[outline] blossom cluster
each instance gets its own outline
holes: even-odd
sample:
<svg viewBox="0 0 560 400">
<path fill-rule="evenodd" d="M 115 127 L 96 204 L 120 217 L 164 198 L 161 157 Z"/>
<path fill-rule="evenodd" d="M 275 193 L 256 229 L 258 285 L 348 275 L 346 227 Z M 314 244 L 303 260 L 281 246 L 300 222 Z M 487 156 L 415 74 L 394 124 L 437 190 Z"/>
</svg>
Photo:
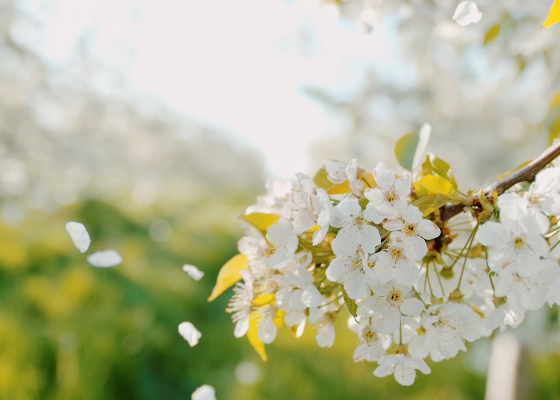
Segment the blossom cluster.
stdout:
<svg viewBox="0 0 560 400">
<path fill-rule="evenodd" d="M 523 320 L 525 312 L 560 302 L 560 252 L 556 248 L 560 231 L 556 216 L 560 214 L 560 168 L 550 167 L 537 174 L 533 182 L 517 184 L 505 193 L 459 192 L 449 165 L 430 154 L 419 172 L 407 171 L 398 174 L 380 162 L 370 174 L 358 167 L 357 160 L 346 162 L 328 160 L 314 178 L 298 173 L 296 182 L 268 181 L 266 193 L 241 216 L 248 231 L 238 244 L 240 253 L 234 267 L 228 263 L 217 278 L 220 293 L 237 280 L 227 311 L 232 314 L 236 337 L 247 336 L 259 354 L 264 355 L 264 344 L 273 343 L 281 326 L 291 327 L 298 338 L 310 324 L 320 347 L 331 347 L 335 340 L 335 327 L 341 316 L 348 316 L 347 327 L 358 335 L 353 360 L 378 363 L 372 374 L 379 377 L 393 375 L 401 385 L 411 385 L 415 380 L 417 370 L 425 374 L 431 373 L 426 358 L 436 362 L 454 357 L 461 351 L 466 351 L 466 343 L 488 336 L 496 329 L 518 326 Z M 440 210 L 451 204 L 463 205 L 465 211 L 447 221 Z"/>
</svg>

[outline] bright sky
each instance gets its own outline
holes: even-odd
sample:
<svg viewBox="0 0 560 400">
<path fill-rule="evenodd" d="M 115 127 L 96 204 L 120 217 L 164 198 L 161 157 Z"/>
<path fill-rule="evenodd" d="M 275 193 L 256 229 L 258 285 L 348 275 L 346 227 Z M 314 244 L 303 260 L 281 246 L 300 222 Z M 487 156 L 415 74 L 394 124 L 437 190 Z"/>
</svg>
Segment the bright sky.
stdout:
<svg viewBox="0 0 560 400">
<path fill-rule="evenodd" d="M 364 65 L 374 59 L 376 68 L 390 70 L 396 68 L 388 62 L 394 59 L 389 41 L 392 36 L 386 27 L 380 25 L 375 35 L 366 35 L 357 27 L 337 22 L 336 8 L 326 6 L 318 0 L 206 0 L 202 1 L 150 0 L 53 0 L 53 6 L 47 9 L 29 0 L 26 7 L 39 12 L 46 27 L 46 35 L 42 36 L 41 51 L 52 62 L 63 65 L 70 57 L 77 40 L 87 34 L 91 39 L 93 53 L 106 64 L 126 73 L 135 92 L 157 96 L 170 107 L 188 116 L 219 127 L 259 148 L 264 154 L 272 173 L 285 176 L 308 170 L 306 153 L 309 144 L 328 131 L 328 117 L 321 108 L 302 93 L 302 87 L 318 84 L 343 97 L 358 89 Z"/>
</svg>

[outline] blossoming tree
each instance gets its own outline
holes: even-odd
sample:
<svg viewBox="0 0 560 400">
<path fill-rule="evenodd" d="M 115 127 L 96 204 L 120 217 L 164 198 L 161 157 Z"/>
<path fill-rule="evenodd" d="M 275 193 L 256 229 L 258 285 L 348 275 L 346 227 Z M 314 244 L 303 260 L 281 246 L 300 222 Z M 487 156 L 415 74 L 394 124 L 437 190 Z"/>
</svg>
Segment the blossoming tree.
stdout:
<svg viewBox="0 0 560 400">
<path fill-rule="evenodd" d="M 429 357 L 435 362 L 455 357 L 459 351 L 467 351 L 466 343 L 488 336 L 495 330 L 518 326 L 528 311 L 559 303 L 560 274 L 558 242 L 560 205 L 560 168 L 550 164 L 560 153 L 560 143 L 555 144 L 533 161 L 505 174 L 503 179 L 486 189 L 461 191 L 448 164 L 431 153 L 421 160 L 430 131 L 425 128 L 421 132 L 406 135 L 397 142 L 395 154 L 403 170 L 396 173 L 380 162 L 371 173 L 358 167 L 356 159 L 346 162 L 327 160 L 314 177 L 299 174 L 293 187 L 285 182 L 268 181 L 266 193 L 242 217 L 248 234 L 239 241 L 239 254 L 224 266 L 209 300 L 214 299 L 232 285 L 236 283 L 227 311 L 232 313 L 236 337 L 246 336 L 262 358 L 266 361 L 265 345 L 274 341 L 278 329 L 285 325 L 299 337 L 309 323 L 316 332 L 317 345 L 331 347 L 335 340 L 334 326 L 345 309 L 349 311 L 348 327 L 358 335 L 353 360 L 378 363 L 373 375 L 383 377 L 392 374 L 401 385 L 412 385 L 418 371 L 428 375 L 430 369 L 424 360 Z"/>
</svg>

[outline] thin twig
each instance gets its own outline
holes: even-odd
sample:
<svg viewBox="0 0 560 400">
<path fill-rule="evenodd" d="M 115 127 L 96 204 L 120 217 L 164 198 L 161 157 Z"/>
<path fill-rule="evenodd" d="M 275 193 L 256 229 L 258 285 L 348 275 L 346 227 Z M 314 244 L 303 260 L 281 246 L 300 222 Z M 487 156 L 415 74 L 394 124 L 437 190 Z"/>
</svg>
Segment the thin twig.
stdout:
<svg viewBox="0 0 560 400">
<path fill-rule="evenodd" d="M 537 173 L 547 166 L 551 162 L 560 155 L 560 142 L 546 149 L 539 157 L 538 157 L 530 163 L 502 180 L 496 182 L 484 190 L 485 195 L 489 196 L 496 190 L 499 195 L 516 184 L 521 182 L 532 181 Z M 441 220 L 443 223 L 464 211 L 466 205 L 462 204 L 457 204 L 455 205 L 446 205 L 440 208 L 441 216 Z"/>
</svg>

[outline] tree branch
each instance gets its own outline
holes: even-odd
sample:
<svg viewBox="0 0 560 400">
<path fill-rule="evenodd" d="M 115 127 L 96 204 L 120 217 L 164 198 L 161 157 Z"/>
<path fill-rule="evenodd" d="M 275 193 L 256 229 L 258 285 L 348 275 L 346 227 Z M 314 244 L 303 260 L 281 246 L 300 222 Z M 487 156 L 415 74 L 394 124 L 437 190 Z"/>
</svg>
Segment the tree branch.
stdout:
<svg viewBox="0 0 560 400">
<path fill-rule="evenodd" d="M 545 167 L 556 158 L 560 155 L 560 142 L 546 149 L 539 157 L 538 157 L 530 163 L 502 180 L 496 182 L 484 190 L 485 195 L 488 197 L 497 189 L 499 195 L 516 184 L 521 182 L 532 181 L 537 173 Z M 464 211 L 466 205 L 462 204 L 455 205 L 447 205 L 440 208 L 442 222 L 445 222 Z"/>
</svg>

